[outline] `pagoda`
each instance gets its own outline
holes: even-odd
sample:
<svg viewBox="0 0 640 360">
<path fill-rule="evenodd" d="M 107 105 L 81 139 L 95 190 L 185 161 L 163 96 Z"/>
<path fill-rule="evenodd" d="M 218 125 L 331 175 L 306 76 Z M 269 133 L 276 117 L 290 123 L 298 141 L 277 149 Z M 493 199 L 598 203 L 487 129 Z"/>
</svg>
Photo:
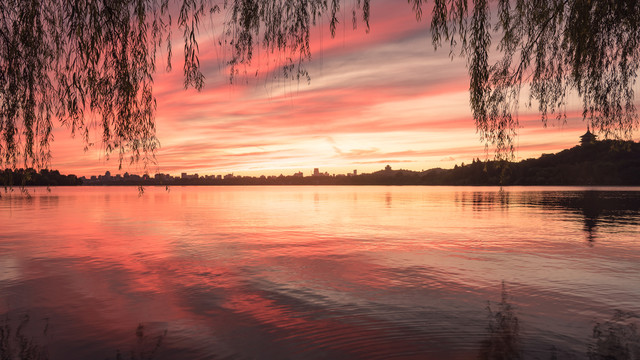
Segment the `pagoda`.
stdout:
<svg viewBox="0 0 640 360">
<path fill-rule="evenodd" d="M 589 128 L 588 126 L 587 131 L 584 135 L 580 136 L 580 144 L 583 146 L 592 144 L 596 142 L 597 141 L 597 137 L 595 134 L 591 133 Z"/>
</svg>

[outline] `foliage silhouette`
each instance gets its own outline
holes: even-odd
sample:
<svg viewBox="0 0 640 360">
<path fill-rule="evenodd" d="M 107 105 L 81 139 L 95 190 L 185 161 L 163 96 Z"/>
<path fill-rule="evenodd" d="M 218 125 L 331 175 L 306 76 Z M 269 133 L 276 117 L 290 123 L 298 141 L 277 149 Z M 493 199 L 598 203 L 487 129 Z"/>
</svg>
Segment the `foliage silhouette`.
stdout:
<svg viewBox="0 0 640 360">
<path fill-rule="evenodd" d="M 504 280 L 501 285 L 501 300 L 497 303 L 488 302 L 486 309 L 488 318 L 486 338 L 480 342 L 477 358 L 485 360 L 514 360 L 530 356 L 529 351 L 522 346 L 521 325 L 516 309 L 512 304 Z M 638 328 L 640 318 L 634 313 L 625 311 L 615 310 L 611 320 L 595 323 L 585 355 L 592 360 L 610 359 L 627 360 L 637 359 L 640 355 L 640 335 Z M 21 315 L 17 321 L 12 321 L 6 313 L 4 320 L 0 322 L 0 360 L 47 360 L 51 358 L 48 349 L 48 341 L 52 339 L 49 329 L 49 319 L 43 319 L 43 326 L 34 332 L 29 314 Z M 169 331 L 146 326 L 140 322 L 135 331 L 135 344 L 126 347 L 127 351 L 115 350 L 115 358 L 110 357 L 106 359 L 125 360 L 150 360 L 175 356 L 186 349 L 173 348 L 169 345 L 164 345 Z M 553 345 L 549 352 L 550 359 L 556 359 L 565 354 Z M 542 349 L 535 349 L 539 356 Z"/>
<path fill-rule="evenodd" d="M 116 360 L 150 360 L 154 359 L 163 342 L 167 335 L 167 331 L 166 329 L 160 334 L 150 339 L 149 335 L 145 334 L 145 327 L 141 322 L 136 329 L 136 344 L 135 348 L 128 352 L 128 356 L 121 353 L 118 349 L 116 355 Z"/>
<path fill-rule="evenodd" d="M 7 314 L 2 324 L 0 324 L 0 359 L 5 360 L 11 360 L 15 359 L 24 360 L 48 360 L 49 356 L 46 346 L 38 343 L 36 339 L 27 334 L 27 327 L 29 326 L 30 318 L 28 314 L 24 314 L 13 330 L 14 321 L 13 323 Z M 42 329 L 42 335 L 46 337 L 48 330 L 48 319 Z"/>
<path fill-rule="evenodd" d="M 492 360 L 507 359 L 514 360 L 522 358 L 520 342 L 520 330 L 518 317 L 516 315 L 513 307 L 509 302 L 507 291 L 503 280 L 501 287 L 501 301 L 497 304 L 497 308 L 492 309 L 490 302 L 487 306 L 487 310 L 489 315 L 489 323 L 487 327 L 488 333 L 488 338 L 482 341 L 481 348 L 478 358 L 484 360 Z"/>
<path fill-rule="evenodd" d="M 303 63 L 311 59 L 310 30 L 320 18 L 328 17 L 330 34 L 335 35 L 344 3 L 339 0 L 225 0 L 220 6 L 214 0 L 27 0 L 0 1 L 0 165 L 14 167 L 21 161 L 25 167 L 44 168 L 51 162 L 50 144 L 55 120 L 59 121 L 91 147 L 88 130 L 94 126 L 102 132 L 101 140 L 107 155 L 116 152 L 121 166 L 124 159 L 134 162 L 152 163 L 158 144 L 155 128 L 156 99 L 153 93 L 153 76 L 157 69 L 157 52 L 166 47 L 169 70 L 172 57 L 171 34 L 176 29 L 183 34 L 184 45 L 184 86 L 200 90 L 205 85 L 199 57 L 198 33 L 203 19 L 223 12 L 224 24 L 219 45 L 229 49 L 230 80 L 235 79 L 241 65 L 251 64 L 255 49 L 263 48 L 285 60 L 279 65 L 283 75 L 295 79 L 310 79 Z M 496 149 L 499 156 L 512 154 L 514 138 L 519 126 L 517 114 L 523 85 L 529 88 L 529 105 L 536 101 L 544 124 L 550 116 L 566 120 L 566 100 L 574 90 L 583 101 L 583 116 L 593 128 L 606 136 L 629 137 L 638 126 L 633 89 L 640 61 L 640 3 L 635 1 L 581 0 L 498 0 L 495 8 L 486 0 L 407 0 L 419 21 L 430 10 L 433 45 L 437 48 L 446 44 L 466 58 L 470 77 L 470 106 L 481 138 Z M 355 28 L 360 18 L 369 29 L 370 0 L 353 1 L 352 21 Z"/>
<path fill-rule="evenodd" d="M 41 332 L 37 334 L 39 336 L 30 336 L 28 330 L 30 322 L 30 316 L 24 313 L 19 322 L 12 321 L 7 315 L 0 325 L 0 360 L 48 360 L 50 357 L 45 340 L 49 337 L 49 322 L 46 318 Z M 136 344 L 128 351 L 124 353 L 116 349 L 115 360 L 150 360 L 155 359 L 167 335 L 167 329 L 154 335 L 150 335 L 148 330 L 141 322 L 135 330 Z"/>
<path fill-rule="evenodd" d="M 602 360 L 609 359 L 628 360 L 640 358 L 640 334 L 638 331 L 638 321 L 639 317 L 633 313 L 616 310 L 613 317 L 609 320 L 603 323 L 597 323 L 593 329 L 593 337 L 588 350 L 587 354 L 590 360 Z"/>
<path fill-rule="evenodd" d="M 14 170 L 6 169 L 4 171 L 0 170 L 0 184 L 6 188 L 16 185 L 23 187 L 26 186 L 60 186 L 81 185 L 82 182 L 74 175 L 63 175 L 57 170 L 50 170 L 44 169 L 37 171 L 34 169 L 30 168 L 28 169 L 18 169 Z"/>
<path fill-rule="evenodd" d="M 640 5 L 637 1 L 579 0 L 499 0 L 493 10 L 488 0 L 434 0 L 432 27 L 434 45 L 439 46 L 447 39 L 453 48 L 459 46 L 461 54 L 467 58 L 470 78 L 470 103 L 477 128 L 482 138 L 489 144 L 495 145 L 499 154 L 511 154 L 514 148 L 513 141 L 519 126 L 517 113 L 523 85 L 527 86 L 529 94 L 527 104 L 537 103 L 542 120 L 545 126 L 550 115 L 566 121 L 566 100 L 575 91 L 583 103 L 583 117 L 592 127 L 606 136 L 627 137 L 638 127 L 638 118 L 634 102 L 634 85 L 640 63 Z M 416 8 L 422 6 L 424 0 L 410 0 Z M 491 48 L 494 43 L 496 52 Z"/>
<path fill-rule="evenodd" d="M 220 12 L 221 8 L 214 0 L 61 0 L 10 0 L 0 2 L 0 165 L 15 167 L 20 160 L 25 167 L 44 168 L 50 163 L 53 122 L 58 119 L 90 147 L 89 129 L 95 127 L 101 131 L 103 145 L 107 155 L 117 151 L 120 166 L 126 157 L 132 162 L 152 163 L 158 144 L 155 131 L 156 98 L 153 94 L 153 76 L 157 69 L 157 52 L 166 47 L 169 70 L 172 58 L 171 37 L 174 27 L 183 33 L 184 45 L 184 86 L 201 90 L 204 84 L 199 58 L 198 32 L 203 19 Z M 330 28 L 333 35 L 338 23 L 339 0 L 298 0 L 285 2 L 277 0 L 225 0 L 222 6 L 226 14 L 222 45 L 231 48 L 231 80 L 237 72 L 237 65 L 251 63 L 254 48 L 258 46 L 288 54 L 284 69 L 285 76 L 308 76 L 301 63 L 310 58 L 309 34 L 318 17 L 330 13 Z M 364 18 L 368 22 L 369 0 L 358 1 Z"/>
</svg>

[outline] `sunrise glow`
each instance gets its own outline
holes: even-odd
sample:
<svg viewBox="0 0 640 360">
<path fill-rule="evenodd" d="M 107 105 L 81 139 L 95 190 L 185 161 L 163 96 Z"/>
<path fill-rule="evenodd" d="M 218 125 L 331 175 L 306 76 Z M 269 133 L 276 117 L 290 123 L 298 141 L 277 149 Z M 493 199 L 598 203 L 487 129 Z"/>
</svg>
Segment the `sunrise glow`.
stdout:
<svg viewBox="0 0 640 360">
<path fill-rule="evenodd" d="M 159 54 L 161 64 L 155 78 L 154 92 L 157 97 L 156 126 L 161 148 L 156 154 L 157 162 L 145 169 L 143 165 L 124 163 L 122 170 L 118 170 L 117 153 L 107 159 L 100 143 L 100 131 L 95 129 L 91 133 L 92 146 L 86 153 L 81 139 L 72 139 L 67 128 L 57 128 L 52 146 L 52 168 L 82 176 L 102 174 L 107 170 L 114 172 L 179 174 L 183 172 L 204 174 L 275 175 L 301 171 L 307 175 L 316 167 L 330 173 L 367 172 L 381 170 L 387 163 L 396 168 L 419 170 L 439 167 L 446 168 L 478 158 L 493 159 L 493 148 L 486 149 L 477 134 L 469 106 L 468 77 L 464 59 L 450 56 L 447 48 L 434 51 L 429 30 L 429 18 L 417 23 L 409 6 L 397 6 L 390 0 L 372 4 L 370 34 L 366 33 L 364 24 L 352 31 L 349 14 L 333 40 L 329 34 L 328 22 L 320 21 L 311 41 L 313 60 L 307 66 L 312 81 L 290 81 L 276 75 L 277 55 L 258 52 L 253 65 L 230 85 L 224 51 L 216 45 L 219 28 L 211 24 L 201 29 L 201 59 L 207 84 L 202 92 L 184 88 L 179 48 L 174 50 L 173 72 L 162 71 L 165 54 Z M 551 122 L 544 128 L 535 109 L 522 108 L 519 113 L 521 125 L 515 156 L 518 160 L 558 151 L 574 146 L 586 128 L 580 113 L 580 101 L 569 99 L 567 123 Z M 181 41 L 177 33 L 175 44 Z"/>
</svg>

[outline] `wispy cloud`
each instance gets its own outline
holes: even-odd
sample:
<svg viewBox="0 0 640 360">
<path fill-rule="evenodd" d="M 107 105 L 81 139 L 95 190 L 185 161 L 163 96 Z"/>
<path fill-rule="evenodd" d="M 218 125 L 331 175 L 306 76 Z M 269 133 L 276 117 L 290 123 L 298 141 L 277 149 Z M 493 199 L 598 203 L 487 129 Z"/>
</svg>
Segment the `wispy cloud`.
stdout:
<svg viewBox="0 0 640 360">
<path fill-rule="evenodd" d="M 480 141 L 469 109 L 468 76 L 464 61 L 458 58 L 451 59 L 447 50 L 434 52 L 428 30 L 428 18 L 418 23 L 407 4 L 398 5 L 397 1 L 385 0 L 372 4 L 371 33 L 366 35 L 363 27 L 353 32 L 349 26 L 332 40 L 328 34 L 328 22 L 319 21 L 325 31 L 315 30 L 311 40 L 314 61 L 306 65 L 311 75 L 311 83 L 285 80 L 277 76 L 279 55 L 258 51 L 255 64 L 246 68 L 246 76 L 230 86 L 224 51 L 216 46 L 216 37 L 208 34 L 203 35 L 201 59 L 207 82 L 203 91 L 185 90 L 178 55 L 173 72 L 156 74 L 154 88 L 157 99 L 157 134 L 162 146 L 157 155 L 157 168 L 164 172 L 237 173 L 262 171 L 267 174 L 288 169 L 292 172 L 320 166 L 338 171 L 351 171 L 356 164 L 361 172 L 378 170 L 383 163 L 402 163 L 412 170 L 453 166 L 455 162 L 490 156 Z M 521 135 L 518 139 L 518 157 L 534 156 L 572 146 L 584 129 L 578 113 L 571 113 L 565 125 L 553 124 L 544 130 L 535 111 L 525 109 L 520 113 Z M 53 167 L 80 175 L 92 175 L 117 168 L 117 161 L 106 161 L 99 146 L 84 154 L 82 143 L 58 131 L 53 148 Z M 91 138 L 99 144 L 100 134 L 96 131 Z"/>
</svg>

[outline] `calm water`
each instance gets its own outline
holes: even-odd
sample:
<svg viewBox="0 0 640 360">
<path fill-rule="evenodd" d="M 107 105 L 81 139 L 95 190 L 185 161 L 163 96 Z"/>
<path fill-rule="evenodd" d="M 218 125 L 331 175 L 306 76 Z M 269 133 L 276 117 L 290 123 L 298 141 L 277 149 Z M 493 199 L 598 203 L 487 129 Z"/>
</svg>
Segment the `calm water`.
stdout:
<svg viewBox="0 0 640 360">
<path fill-rule="evenodd" d="M 576 359 L 612 355 L 622 359 L 640 355 L 639 317 L 640 311 L 640 188 L 509 188 L 413 187 L 197 187 L 147 188 L 141 197 L 135 187 L 76 187 L 29 190 L 31 197 L 3 192 L 0 204 L 0 351 L 17 353 L 21 340 L 33 354 L 42 353 L 52 359 L 96 359 L 137 358 L 170 359 L 254 358 L 301 359 L 380 358 L 459 359 L 489 358 Z"/>
</svg>

